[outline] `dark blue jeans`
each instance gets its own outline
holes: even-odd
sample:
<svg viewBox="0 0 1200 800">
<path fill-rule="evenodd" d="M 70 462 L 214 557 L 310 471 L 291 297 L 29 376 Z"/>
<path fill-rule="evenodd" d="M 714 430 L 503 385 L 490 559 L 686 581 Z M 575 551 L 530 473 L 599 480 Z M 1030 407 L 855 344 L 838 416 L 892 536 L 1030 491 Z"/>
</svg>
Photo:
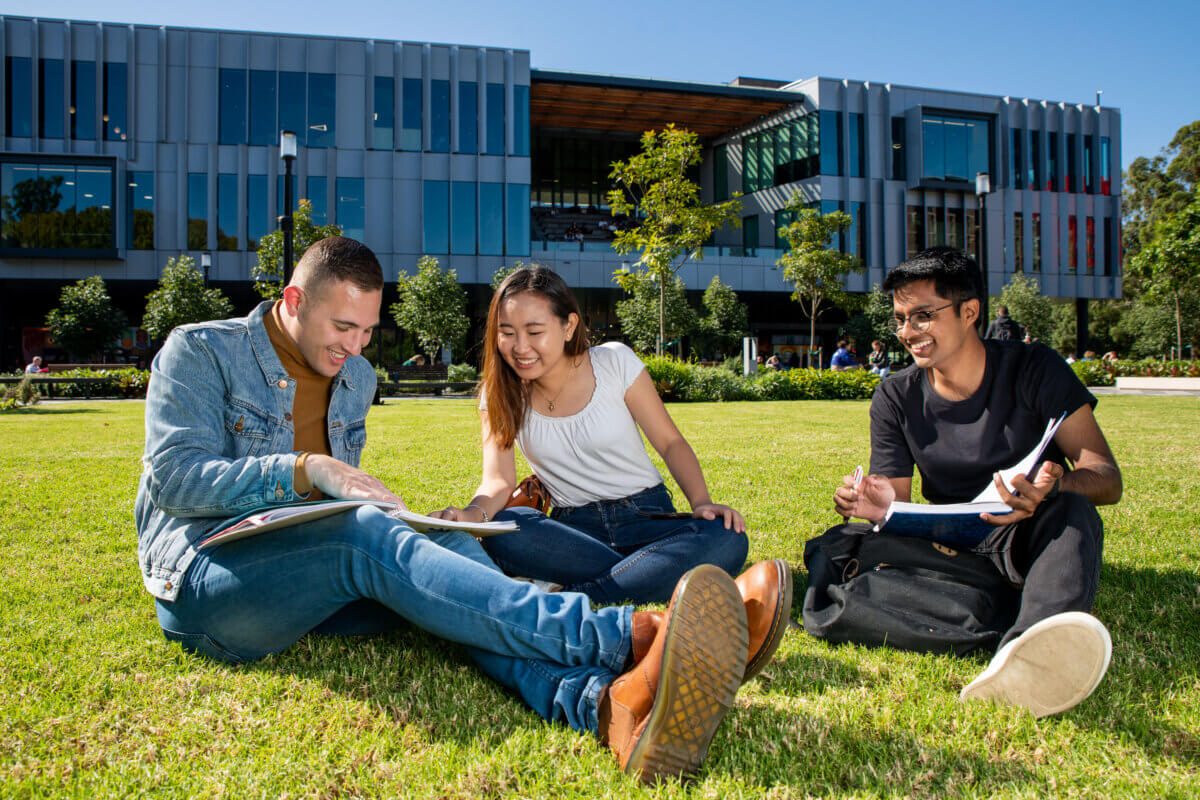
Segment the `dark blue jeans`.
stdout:
<svg viewBox="0 0 1200 800">
<path fill-rule="evenodd" d="M 550 517 L 528 508 L 510 508 L 499 513 L 495 519 L 516 521 L 520 530 L 481 539 L 487 553 L 507 574 L 559 583 L 567 591 L 584 593 L 596 603 L 643 602 L 668 602 L 680 576 L 699 564 L 715 564 L 734 576 L 744 564 L 749 547 L 746 535 L 724 527 L 722 519 L 655 519 L 650 515 L 675 512 L 668 490 L 661 484 L 628 497 L 596 502 L 575 508 L 553 509 Z"/>
</svg>

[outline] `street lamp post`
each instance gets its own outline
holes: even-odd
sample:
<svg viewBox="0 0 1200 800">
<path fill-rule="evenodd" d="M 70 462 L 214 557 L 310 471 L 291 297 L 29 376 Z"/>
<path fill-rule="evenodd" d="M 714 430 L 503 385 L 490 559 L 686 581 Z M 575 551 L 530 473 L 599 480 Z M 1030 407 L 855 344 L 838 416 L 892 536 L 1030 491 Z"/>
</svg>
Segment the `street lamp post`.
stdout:
<svg viewBox="0 0 1200 800">
<path fill-rule="evenodd" d="M 280 138 L 280 154 L 285 164 L 284 195 L 284 211 L 278 218 L 279 227 L 283 234 L 283 256 L 282 283 L 286 286 L 290 280 L 293 263 L 293 235 L 294 221 L 293 217 L 292 178 L 293 163 L 297 156 L 297 138 L 294 132 L 287 130 L 282 130 Z"/>
<path fill-rule="evenodd" d="M 207 287 L 209 282 L 211 265 L 212 265 L 212 255 L 208 252 L 203 252 L 201 255 L 201 265 L 203 273 L 205 287 Z"/>
<path fill-rule="evenodd" d="M 976 194 L 979 200 L 980 208 L 980 240 L 979 244 L 980 254 L 980 268 L 982 284 L 982 295 L 980 299 L 981 311 L 980 323 L 981 330 L 985 330 L 989 319 L 988 259 L 986 199 L 991 190 L 989 173 L 979 171 L 976 175 Z"/>
</svg>

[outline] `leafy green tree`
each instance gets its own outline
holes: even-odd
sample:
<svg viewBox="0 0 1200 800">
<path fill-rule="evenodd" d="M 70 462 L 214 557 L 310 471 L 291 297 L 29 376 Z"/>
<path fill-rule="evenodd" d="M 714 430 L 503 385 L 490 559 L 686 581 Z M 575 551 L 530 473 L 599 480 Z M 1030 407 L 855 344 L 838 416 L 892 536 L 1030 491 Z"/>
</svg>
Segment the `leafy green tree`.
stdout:
<svg viewBox="0 0 1200 800">
<path fill-rule="evenodd" d="M 1051 341 L 1055 327 L 1054 310 L 1052 302 L 1042 294 L 1039 281 L 1034 277 L 1021 273 L 1015 273 L 1002 289 L 998 301 L 998 305 L 1008 306 L 1011 318 L 1024 327 L 1029 335 L 1035 339 L 1045 342 Z"/>
<path fill-rule="evenodd" d="M 1200 184 L 1200 119 L 1180 128 L 1166 148 L 1158 155 L 1151 158 L 1141 157 L 1134 160 L 1124 175 L 1122 200 L 1123 220 L 1123 242 L 1125 255 L 1130 258 L 1136 256 L 1148 239 L 1152 237 L 1152 228 L 1159 219 L 1181 211 L 1190 203 Z"/>
<path fill-rule="evenodd" d="M 614 272 L 614 279 L 629 296 L 616 304 L 616 312 L 624 333 L 635 350 L 644 354 L 654 349 L 660 356 L 665 338 L 668 342 L 680 339 L 697 328 L 697 315 L 687 302 L 686 287 L 682 280 L 672 274 L 665 289 L 661 288 L 658 276 L 648 272 L 634 272 L 624 269 Z"/>
<path fill-rule="evenodd" d="M 1183 342 L 1183 297 L 1200 286 L 1200 194 L 1181 210 L 1164 214 L 1156 219 L 1148 236 L 1143 235 L 1143 248 L 1131 259 L 1130 271 L 1141 279 L 1147 300 L 1168 299 L 1174 307 L 1176 348 L 1181 358 Z"/>
<path fill-rule="evenodd" d="M 282 296 L 283 284 L 283 231 L 277 229 L 259 239 L 256 266 L 251 269 L 255 289 L 263 299 L 277 299 Z M 342 235 L 342 229 L 337 224 L 315 225 L 312 220 L 312 204 L 310 200 L 300 199 L 294 217 L 293 244 L 293 268 L 310 245 L 324 238 Z"/>
<path fill-rule="evenodd" d="M 695 133 L 670 125 L 659 131 L 646 131 L 641 138 L 642 151 L 623 162 L 615 162 L 610 176 L 614 186 L 608 197 L 614 214 L 629 216 L 637 225 L 617 233 L 612 246 L 620 254 L 640 252 L 636 265 L 655 277 L 659 291 L 659 324 L 656 352 L 661 353 L 662 343 L 667 337 L 667 292 L 673 284 L 673 277 L 689 259 L 702 260 L 704 243 L 719 229 L 740 223 L 741 201 L 736 198 L 712 205 L 701 202 L 700 187 L 688 177 L 701 160 L 701 148 Z"/>
<path fill-rule="evenodd" d="M 534 266 L 534 262 L 526 263 L 518 260 L 509 265 L 502 265 L 495 270 L 490 281 L 490 285 L 493 290 L 498 289 L 501 283 L 511 274 L 517 270 L 529 266 Z"/>
<path fill-rule="evenodd" d="M 861 272 L 863 268 L 858 258 L 830 248 L 833 237 L 850 227 L 852 219 L 846 212 L 836 211 L 823 215 L 818 210 L 803 208 L 804 199 L 798 190 L 788 205 L 797 215 L 795 221 L 779 228 L 778 234 L 788 242 L 788 249 L 775 263 L 783 270 L 785 280 L 794 286 L 792 299 L 800 303 L 810 320 L 810 341 L 815 344 L 815 328 L 817 317 L 829 307 L 850 308 L 856 304 L 855 298 L 843 286 L 841 276 L 850 273 Z"/>
<path fill-rule="evenodd" d="M 860 353 L 866 353 L 871 342 L 875 340 L 883 341 L 886 351 L 900 350 L 901 344 L 888 325 L 894 313 L 891 295 L 881 289 L 880 285 L 876 284 L 871 291 L 863 298 L 860 313 L 850 316 L 844 327 L 845 335 L 857 344 Z"/>
<path fill-rule="evenodd" d="M 707 314 L 699 320 L 695 350 L 708 357 L 723 357 L 733 351 L 740 351 L 741 338 L 749 332 L 748 307 L 738 299 L 737 292 L 723 282 L 715 275 L 703 295 L 703 304 Z"/>
<path fill-rule="evenodd" d="M 165 340 L 170 332 L 179 325 L 225 318 L 233 316 L 233 306 L 220 290 L 206 287 L 203 274 L 195 265 L 195 259 L 185 254 L 178 257 L 169 259 L 160 279 L 158 287 L 148 295 L 142 326 L 153 340 Z"/>
<path fill-rule="evenodd" d="M 46 325 L 59 345 L 76 357 L 90 357 L 101 353 L 112 346 L 128 323 L 125 313 L 114 306 L 103 279 L 96 275 L 78 281 L 62 289 L 59 306 L 50 311 L 46 319 Z"/>
<path fill-rule="evenodd" d="M 390 311 L 398 326 L 414 335 L 432 363 L 439 348 L 444 342 L 456 349 L 470 326 L 467 311 L 467 293 L 459 283 L 455 270 L 443 271 L 435 257 L 426 255 L 418 260 L 418 271 L 413 277 L 401 271 L 397 283 L 399 300 L 391 306 Z"/>
</svg>

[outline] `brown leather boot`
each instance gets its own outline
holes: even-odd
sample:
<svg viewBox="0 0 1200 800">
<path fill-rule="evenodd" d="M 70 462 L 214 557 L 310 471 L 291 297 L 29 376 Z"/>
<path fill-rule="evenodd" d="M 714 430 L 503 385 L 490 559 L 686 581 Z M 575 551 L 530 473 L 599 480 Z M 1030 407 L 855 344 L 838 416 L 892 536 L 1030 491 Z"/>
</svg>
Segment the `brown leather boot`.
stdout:
<svg viewBox="0 0 1200 800">
<path fill-rule="evenodd" d="M 686 573 L 677 584 L 670 606 L 648 649 L 630 670 L 613 680 L 599 702 L 599 735 L 617 757 L 624 772 L 639 775 L 643 782 L 652 783 L 657 776 L 689 777 L 701 766 L 715 731 L 733 703 L 745 665 L 747 637 L 744 607 L 735 584 L 720 568 L 704 564 Z M 635 636 L 646 633 L 646 616 L 635 621 Z"/>
<path fill-rule="evenodd" d="M 771 659 L 786 633 L 792 602 L 792 576 L 790 567 L 786 561 L 778 559 L 756 563 L 736 579 L 736 584 L 743 601 L 748 624 L 749 656 L 742 682 L 748 681 L 759 673 Z M 643 657 L 664 618 L 663 611 L 634 612 L 633 663 L 637 662 Z"/>
</svg>

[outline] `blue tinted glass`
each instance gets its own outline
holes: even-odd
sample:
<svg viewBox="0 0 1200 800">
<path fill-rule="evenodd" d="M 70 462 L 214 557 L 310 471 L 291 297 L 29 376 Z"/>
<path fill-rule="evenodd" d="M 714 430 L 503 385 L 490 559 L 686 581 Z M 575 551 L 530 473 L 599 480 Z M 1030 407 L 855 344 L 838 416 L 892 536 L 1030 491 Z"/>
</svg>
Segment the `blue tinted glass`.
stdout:
<svg viewBox="0 0 1200 800">
<path fill-rule="evenodd" d="M 336 182 L 337 198 L 337 224 L 342 228 L 343 236 L 362 242 L 365 234 L 365 205 L 364 182 L 363 178 L 337 178 Z"/>
<path fill-rule="evenodd" d="M 60 59 L 41 59 L 39 67 L 40 71 L 39 80 L 40 95 L 39 110 L 39 135 L 43 138 L 64 139 L 64 62 Z"/>
<path fill-rule="evenodd" d="M 322 148 L 333 147 L 335 142 L 336 104 L 336 85 L 335 76 L 331 74 L 310 73 L 308 77 L 308 131 L 307 146 L 311 148 Z"/>
<path fill-rule="evenodd" d="M 154 173 L 147 171 L 132 171 L 127 173 L 127 248 L 135 250 L 154 250 Z"/>
<path fill-rule="evenodd" d="M 1109 137 L 1101 137 L 1100 144 L 1100 163 L 1101 193 L 1106 194 L 1110 194 L 1111 190 L 1111 142 Z"/>
<path fill-rule="evenodd" d="M 747 256 L 753 256 L 759 244 L 759 221 L 757 215 L 743 217 L 743 247 Z"/>
<path fill-rule="evenodd" d="M 503 201 L 503 183 L 480 183 L 479 188 L 479 255 L 503 255 L 504 216 Z"/>
<path fill-rule="evenodd" d="M 220 73 L 219 102 L 219 144 L 241 144 L 246 142 L 246 92 L 247 70 L 231 69 L 221 68 Z"/>
<path fill-rule="evenodd" d="M 757 189 L 765 189 L 770 187 L 773 181 L 775 144 L 772 131 L 768 130 L 759 135 L 759 160 Z"/>
<path fill-rule="evenodd" d="M 969 170 L 970 137 L 966 121 L 943 119 L 944 144 L 945 150 L 945 179 L 966 180 L 975 176 Z"/>
<path fill-rule="evenodd" d="M 940 120 L 927 118 L 922 123 L 924 177 L 943 179 L 946 173 L 945 141 L 944 126 Z"/>
<path fill-rule="evenodd" d="M 989 148 L 990 136 L 990 123 L 983 120 L 972 120 L 968 124 L 970 142 L 968 167 L 966 177 L 967 181 L 973 181 L 978 172 L 982 172 L 992 175 L 993 171 L 990 166 Z"/>
<path fill-rule="evenodd" d="M 76 235 L 78 246 L 87 249 L 112 248 L 115 244 L 113 225 L 113 170 L 109 166 L 81 165 L 76 168 Z"/>
<path fill-rule="evenodd" d="M 1093 155 L 1095 148 L 1094 141 L 1096 136 L 1092 135 L 1086 135 L 1083 141 L 1084 148 L 1083 155 L 1083 182 L 1086 192 L 1091 193 L 1095 193 L 1095 189 L 1094 176 L 1092 168 Z"/>
<path fill-rule="evenodd" d="M 299 145 L 306 145 L 306 75 L 301 72 L 278 72 L 278 122 L 280 130 L 289 130 L 296 133 Z M 280 132 L 275 130 L 272 143 L 278 145 Z"/>
<path fill-rule="evenodd" d="M 312 206 L 312 222 L 316 225 L 323 226 L 328 223 L 327 180 L 326 176 L 309 176 L 306 181 L 305 199 L 309 200 Z"/>
<path fill-rule="evenodd" d="M 238 183 L 236 174 L 219 174 L 217 186 L 217 250 L 237 250 L 237 225 Z"/>
<path fill-rule="evenodd" d="M 529 86 L 515 85 L 514 90 L 514 133 L 513 154 L 517 156 L 530 156 L 530 90 Z"/>
<path fill-rule="evenodd" d="M 374 101 L 372 146 L 377 149 L 392 149 L 394 145 L 395 93 L 394 78 L 377 76 L 374 79 Z"/>
<path fill-rule="evenodd" d="M 508 184 L 507 188 L 506 221 L 506 254 L 515 256 L 530 255 L 530 186 L 522 184 Z"/>
<path fill-rule="evenodd" d="M 1011 128 L 1010 158 L 1011 168 L 1011 182 L 1014 188 L 1019 189 L 1024 188 L 1024 179 L 1025 173 L 1023 159 L 1024 154 L 1023 139 L 1023 131 L 1018 128 Z"/>
<path fill-rule="evenodd" d="M 259 240 L 270 232 L 271 226 L 268 216 L 267 191 L 267 175 L 247 175 L 247 250 L 257 250 Z"/>
<path fill-rule="evenodd" d="M 96 140 L 96 74 L 95 63 L 90 61 L 72 61 L 71 100 L 70 112 L 73 140 Z"/>
<path fill-rule="evenodd" d="M 474 82 L 459 82 L 458 134 L 459 138 L 457 152 L 464 153 L 478 153 L 478 85 Z"/>
<path fill-rule="evenodd" d="M 6 135 L 12 137 L 31 137 L 33 112 L 32 97 L 32 62 L 30 58 L 7 56 L 6 61 L 6 88 L 5 97 L 6 119 Z"/>
<path fill-rule="evenodd" d="M 187 248 L 194 250 L 202 250 L 207 249 L 207 181 L 205 173 L 187 173 L 187 195 L 188 225 Z"/>
<path fill-rule="evenodd" d="M 423 253 L 428 254 L 445 254 L 449 252 L 449 184 L 445 181 L 423 181 Z"/>
<path fill-rule="evenodd" d="M 493 155 L 503 155 L 505 151 L 505 99 L 504 84 L 488 83 L 486 87 L 487 119 L 487 128 L 486 153 Z"/>
<path fill-rule="evenodd" d="M 402 86 L 403 95 L 402 100 L 403 106 L 402 129 L 400 149 L 410 151 L 418 151 L 422 150 L 423 112 L 423 84 L 420 78 L 404 78 Z"/>
<path fill-rule="evenodd" d="M 892 172 L 891 179 L 896 180 L 904 180 L 906 176 L 906 155 L 905 151 L 906 137 L 906 127 L 904 117 L 892 117 L 891 122 L 892 139 L 891 143 L 892 151 Z"/>
<path fill-rule="evenodd" d="M 714 177 L 714 199 L 719 203 L 729 198 L 728 177 L 728 158 L 726 145 L 717 145 L 713 151 Z"/>
<path fill-rule="evenodd" d="M 758 184 L 759 144 L 760 134 L 751 134 L 743 138 L 743 194 L 750 194 L 757 190 Z"/>
<path fill-rule="evenodd" d="M 820 139 L 820 174 L 839 176 L 843 174 L 843 168 L 840 144 L 842 140 L 842 122 L 841 113 L 836 111 L 819 111 L 820 123 L 819 127 Z"/>
<path fill-rule="evenodd" d="M 75 248 L 83 246 L 77 236 L 79 217 L 76 213 L 80 189 L 75 165 L 70 164 L 21 165 L 14 171 L 16 182 L 11 192 L 6 190 L 7 195 L 27 195 L 32 193 L 46 197 L 43 211 L 26 207 L 24 211 L 26 225 L 14 228 L 12 232 L 26 247 Z M 19 209 L 26 204 L 17 202 L 14 209 L 16 219 L 21 216 Z"/>
<path fill-rule="evenodd" d="M 809 153 L 808 126 L 806 120 L 802 118 L 790 123 L 791 130 L 792 152 L 791 176 L 793 180 L 802 180 L 811 176 L 808 167 L 807 161 Z"/>
<path fill-rule="evenodd" d="M 249 145 L 278 145 L 280 128 L 276 125 L 276 89 L 277 77 L 275 71 L 251 70 L 249 76 Z"/>
<path fill-rule="evenodd" d="M 127 68 L 125 63 L 106 63 L 104 65 L 104 117 L 105 139 L 111 141 L 125 140 L 127 136 Z"/>
<path fill-rule="evenodd" d="M 449 152 L 450 146 L 450 85 L 448 80 L 431 80 L 431 152 Z"/>
<path fill-rule="evenodd" d="M 451 254 L 476 254 L 476 190 L 474 182 L 454 181 L 451 186 Z"/>
<path fill-rule="evenodd" d="M 1040 157 L 1041 145 L 1041 135 L 1040 131 L 1031 131 L 1029 166 L 1029 180 L 1030 188 L 1037 190 L 1042 190 L 1042 174 Z"/>
<path fill-rule="evenodd" d="M 773 185 L 780 185 L 788 183 L 792 180 L 791 166 L 792 162 L 792 151 L 791 126 L 786 122 L 774 129 L 775 143 L 775 152 Z"/>
<path fill-rule="evenodd" d="M 287 213 L 284 194 L 284 174 L 277 175 L 276 208 L 280 215 Z M 298 206 L 298 202 L 301 197 L 298 191 L 297 176 L 293 173 L 290 180 L 292 207 L 290 211 L 294 212 Z"/>
<path fill-rule="evenodd" d="M 1058 136 L 1057 132 L 1051 132 L 1048 134 L 1047 157 L 1048 176 L 1047 191 L 1061 191 L 1060 180 L 1058 150 Z"/>
<path fill-rule="evenodd" d="M 863 115 L 859 113 L 851 113 L 849 117 L 850 127 L 848 144 L 849 148 L 849 177 L 862 177 L 864 173 L 863 128 Z"/>
</svg>

